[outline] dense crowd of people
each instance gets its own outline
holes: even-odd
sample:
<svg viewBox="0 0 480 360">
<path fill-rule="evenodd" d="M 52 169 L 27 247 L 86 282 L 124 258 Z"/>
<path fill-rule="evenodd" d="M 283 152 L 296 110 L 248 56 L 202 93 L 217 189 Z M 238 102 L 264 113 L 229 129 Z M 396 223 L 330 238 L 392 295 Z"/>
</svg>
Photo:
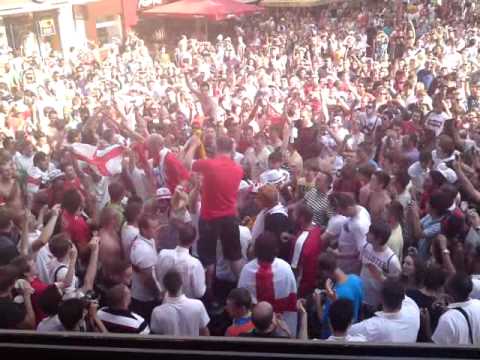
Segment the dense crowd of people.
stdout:
<svg viewBox="0 0 480 360">
<path fill-rule="evenodd" d="M 0 79 L 0 131 L 4 141 L 0 156 L 0 328 L 51 331 L 87 331 L 188 336 L 213 335 L 353 341 L 480 345 L 480 65 L 479 60 L 480 28 L 474 1 L 414 1 L 397 5 L 381 2 L 358 8 L 346 3 L 319 11 L 285 10 L 240 20 L 232 37 L 220 35 L 211 43 L 181 36 L 174 53 L 159 47 L 150 49 L 133 33 L 104 51 L 92 46 L 42 57 L 10 51 Z"/>
</svg>

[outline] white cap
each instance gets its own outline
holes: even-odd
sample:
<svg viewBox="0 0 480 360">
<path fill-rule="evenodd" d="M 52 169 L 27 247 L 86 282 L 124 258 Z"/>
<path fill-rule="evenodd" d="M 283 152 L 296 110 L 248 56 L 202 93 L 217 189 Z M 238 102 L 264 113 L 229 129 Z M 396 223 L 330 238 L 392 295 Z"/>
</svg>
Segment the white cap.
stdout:
<svg viewBox="0 0 480 360">
<path fill-rule="evenodd" d="M 171 191 L 167 188 L 166 187 L 162 187 L 158 189 L 157 189 L 156 193 L 156 197 L 159 199 L 171 199 L 172 197 Z"/>
<path fill-rule="evenodd" d="M 263 184 L 278 184 L 286 180 L 286 178 L 283 173 L 279 170 L 275 169 L 271 169 L 264 172 L 260 175 L 260 182 Z"/>
<path fill-rule="evenodd" d="M 450 183 L 455 183 L 457 180 L 457 175 L 455 171 L 447 166 L 445 163 L 440 163 L 437 167 L 437 169 L 436 170 L 441 173 L 444 178 Z"/>
</svg>

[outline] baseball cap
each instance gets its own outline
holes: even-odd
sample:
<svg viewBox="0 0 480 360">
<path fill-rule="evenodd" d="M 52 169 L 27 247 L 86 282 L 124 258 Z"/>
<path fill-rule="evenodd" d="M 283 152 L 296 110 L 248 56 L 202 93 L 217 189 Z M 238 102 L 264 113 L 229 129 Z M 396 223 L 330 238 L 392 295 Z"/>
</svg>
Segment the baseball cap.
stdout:
<svg viewBox="0 0 480 360">
<path fill-rule="evenodd" d="M 263 184 L 278 184 L 286 180 L 284 174 L 280 171 L 276 169 L 271 169 L 273 170 L 268 170 L 264 172 L 260 175 L 260 182 Z"/>
<path fill-rule="evenodd" d="M 158 189 L 157 188 L 156 195 L 157 199 L 162 199 L 160 200 L 167 199 L 171 199 L 172 197 L 171 191 L 167 188 L 166 187 L 162 187 Z"/>
</svg>

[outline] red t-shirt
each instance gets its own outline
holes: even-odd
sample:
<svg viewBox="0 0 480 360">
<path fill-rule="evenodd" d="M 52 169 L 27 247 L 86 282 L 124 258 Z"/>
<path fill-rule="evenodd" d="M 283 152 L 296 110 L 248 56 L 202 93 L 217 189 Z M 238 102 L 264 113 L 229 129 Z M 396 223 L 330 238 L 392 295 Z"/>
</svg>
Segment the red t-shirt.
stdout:
<svg viewBox="0 0 480 360">
<path fill-rule="evenodd" d="M 239 185 L 243 175 L 243 169 L 238 165 L 229 157 L 224 155 L 220 155 L 212 159 L 197 160 L 192 166 L 192 170 L 203 175 L 202 199 L 201 216 L 203 219 L 208 220 L 229 216 L 233 216 L 236 214 L 237 196 Z"/>
<path fill-rule="evenodd" d="M 317 271 L 318 263 L 317 265 L 318 258 L 324 247 L 321 241 L 321 236 L 324 229 L 318 226 L 314 226 L 309 229 L 309 234 L 303 245 L 299 263 L 298 264 L 299 268 L 302 268 L 302 275 L 298 290 L 299 297 L 302 297 L 312 292 L 317 286 Z M 293 248 L 294 250 L 296 240 L 293 244 Z"/>
<path fill-rule="evenodd" d="M 31 286 L 34 290 L 34 294 L 32 294 L 32 306 L 34 310 L 35 313 L 36 323 L 38 326 L 38 323 L 46 317 L 46 316 L 41 309 L 38 303 L 40 297 L 47 288 L 49 285 L 43 282 L 39 279 L 36 276 L 30 283 Z"/>
<path fill-rule="evenodd" d="M 172 193 L 176 190 L 175 189 L 181 182 L 190 178 L 190 174 L 183 164 L 181 163 L 173 153 L 170 152 L 166 155 L 164 164 L 166 179 L 165 179 L 167 187 L 169 188 Z"/>
<path fill-rule="evenodd" d="M 70 214 L 68 211 L 64 210 L 62 213 L 62 227 L 65 232 L 69 234 L 72 241 L 75 245 L 84 247 L 89 242 L 91 238 L 91 234 L 89 226 L 83 217 L 74 214 Z"/>
</svg>

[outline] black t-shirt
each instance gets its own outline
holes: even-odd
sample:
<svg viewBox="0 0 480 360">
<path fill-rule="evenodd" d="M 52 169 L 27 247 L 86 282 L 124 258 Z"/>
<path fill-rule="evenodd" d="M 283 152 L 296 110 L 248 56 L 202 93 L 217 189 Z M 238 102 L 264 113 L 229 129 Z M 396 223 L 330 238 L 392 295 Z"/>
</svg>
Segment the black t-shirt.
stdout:
<svg viewBox="0 0 480 360">
<path fill-rule="evenodd" d="M 432 306 L 436 299 L 435 297 L 426 295 L 417 289 L 406 289 L 406 295 L 415 301 L 420 309 L 425 308 L 429 310 L 431 322 L 431 328 L 432 332 L 435 330 L 439 319 L 442 313 L 440 309 Z M 425 335 L 425 330 L 421 327 L 418 334 L 417 339 L 418 342 L 428 342 L 431 340 Z"/>
<path fill-rule="evenodd" d="M 20 323 L 24 320 L 26 315 L 26 311 L 23 305 L 15 303 L 9 298 L 0 298 L 0 329 L 16 329 Z"/>
</svg>

